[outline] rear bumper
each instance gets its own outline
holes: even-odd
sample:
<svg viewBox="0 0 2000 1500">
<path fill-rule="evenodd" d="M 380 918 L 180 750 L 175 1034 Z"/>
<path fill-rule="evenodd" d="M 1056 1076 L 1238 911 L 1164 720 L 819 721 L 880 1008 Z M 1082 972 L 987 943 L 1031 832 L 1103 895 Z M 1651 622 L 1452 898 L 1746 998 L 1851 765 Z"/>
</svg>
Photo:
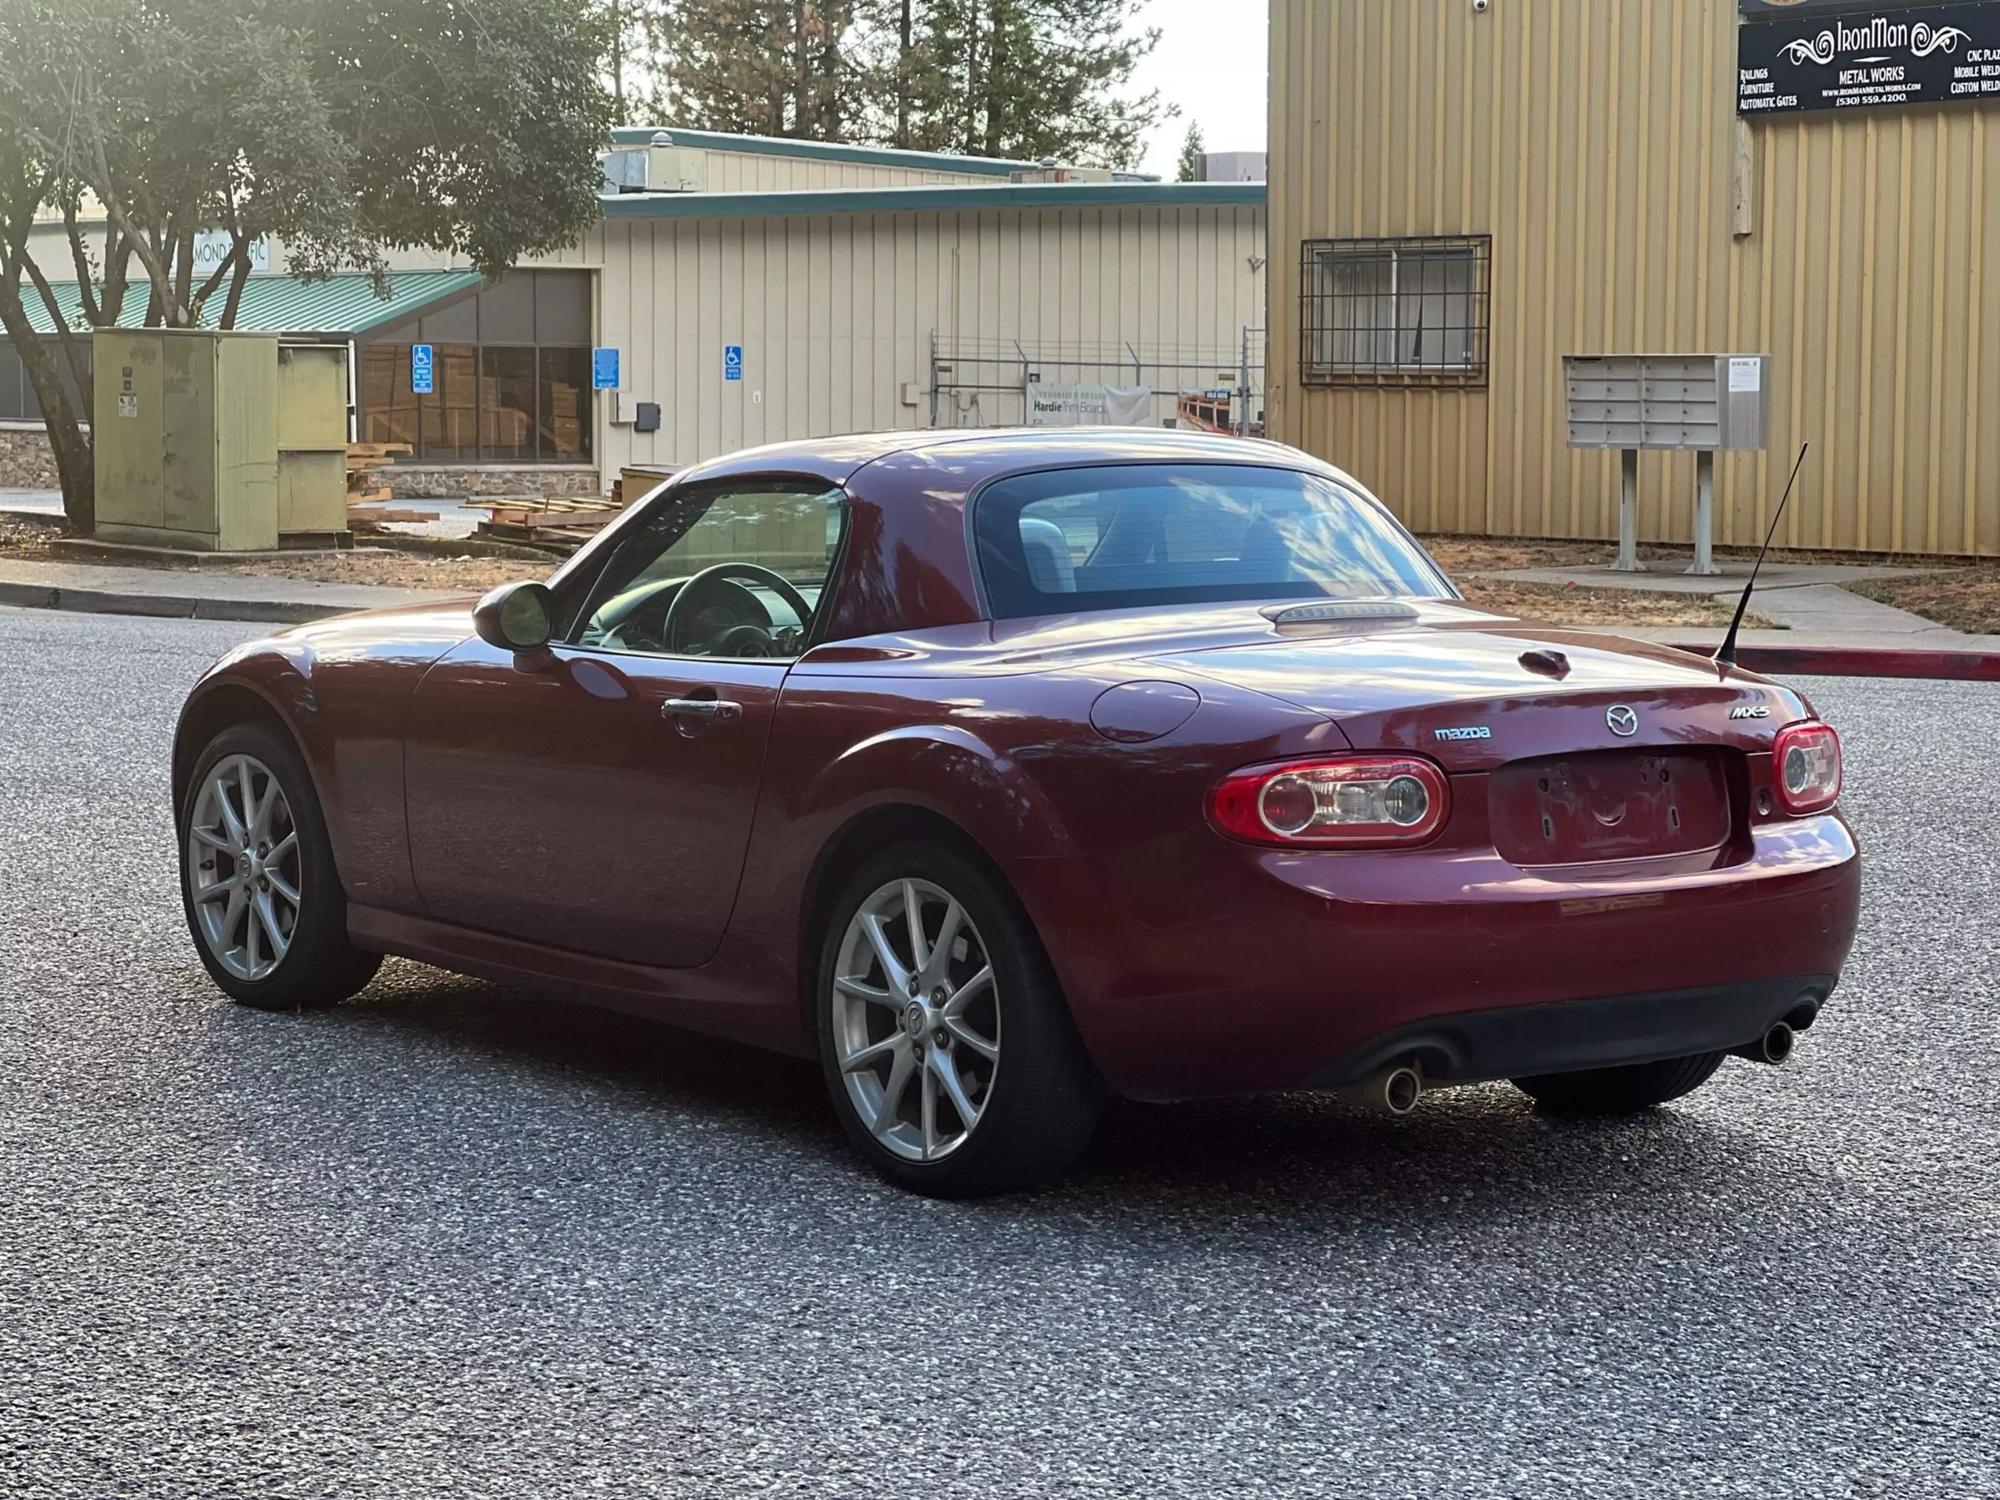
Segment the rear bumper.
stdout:
<svg viewBox="0 0 2000 1500">
<path fill-rule="evenodd" d="M 1788 1021 L 1797 1029 L 1808 1028 L 1837 982 L 1831 974 L 1738 983 L 1694 990 L 1498 1008 L 1430 1018 L 1386 1032 L 1308 1076 L 1301 1087 L 1339 1091 L 1395 1065 L 1415 1060 L 1427 1083 L 1469 1083 L 1651 1062 L 1705 1052 L 1733 1050 L 1758 1040 L 1775 1022 Z"/>
<path fill-rule="evenodd" d="M 1433 1076 L 1467 1081 L 1624 1063 L 1737 1046 L 1753 1039 L 1807 995 L 1832 991 L 1858 924 L 1861 867 L 1852 836 L 1837 815 L 1762 821 L 1730 853 L 1553 872 L 1515 867 L 1487 847 L 1445 844 L 1409 851 L 1321 853 L 1246 848 L 1201 829 L 1106 856 L 1027 861 L 1011 872 L 1048 947 L 1085 1044 L 1111 1086 L 1135 1098 L 1170 1099 L 1336 1086 L 1421 1043 L 1435 1052 Z"/>
</svg>

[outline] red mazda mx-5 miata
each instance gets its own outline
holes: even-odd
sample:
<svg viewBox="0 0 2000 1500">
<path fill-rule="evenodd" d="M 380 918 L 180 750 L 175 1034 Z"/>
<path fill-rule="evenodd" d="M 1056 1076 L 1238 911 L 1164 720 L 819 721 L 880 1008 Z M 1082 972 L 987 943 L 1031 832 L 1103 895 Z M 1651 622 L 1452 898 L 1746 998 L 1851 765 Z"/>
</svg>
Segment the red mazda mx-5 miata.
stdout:
<svg viewBox="0 0 2000 1500">
<path fill-rule="evenodd" d="M 172 770 L 187 917 L 203 962 L 231 997 L 271 1010 L 329 1005 L 361 989 L 386 953 L 579 997 L 821 1060 L 835 1111 L 863 1156 L 894 1181 L 931 1194 L 994 1192 L 1058 1172 L 1086 1142 L 1108 1094 L 1160 1099 L 1291 1089 L 1337 1090 L 1402 1113 L 1426 1090 L 1508 1078 L 1547 1109 L 1638 1110 L 1694 1090 L 1731 1054 L 1779 1062 L 1833 990 L 1858 920 L 1858 851 L 1838 814 L 1839 740 L 1796 691 L 1669 649 L 1504 619 L 1468 607 L 1407 531 L 1353 478 L 1275 443 L 1125 431 L 901 433 L 771 447 L 693 467 L 629 510 L 550 578 L 461 603 L 355 616 L 284 632 L 228 654 L 195 687 L 179 723 Z"/>
</svg>

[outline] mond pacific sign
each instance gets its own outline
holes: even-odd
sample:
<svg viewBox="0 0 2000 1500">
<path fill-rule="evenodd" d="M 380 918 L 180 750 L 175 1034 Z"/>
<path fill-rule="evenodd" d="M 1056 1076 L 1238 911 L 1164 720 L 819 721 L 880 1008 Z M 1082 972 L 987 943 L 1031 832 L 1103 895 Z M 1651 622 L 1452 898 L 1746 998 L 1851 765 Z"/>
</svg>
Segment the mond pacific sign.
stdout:
<svg viewBox="0 0 2000 1500">
<path fill-rule="evenodd" d="M 1738 112 L 1744 116 L 1817 110 L 2000 101 L 2000 3 L 1964 3 L 1802 15 L 1739 28 Z"/>
</svg>

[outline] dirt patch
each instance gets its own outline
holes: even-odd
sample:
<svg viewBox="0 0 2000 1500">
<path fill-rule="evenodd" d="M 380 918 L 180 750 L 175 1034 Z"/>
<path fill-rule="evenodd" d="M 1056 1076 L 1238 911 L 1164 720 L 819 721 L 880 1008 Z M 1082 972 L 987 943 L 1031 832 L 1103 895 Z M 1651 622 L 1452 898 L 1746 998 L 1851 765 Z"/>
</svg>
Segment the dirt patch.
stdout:
<svg viewBox="0 0 2000 1500">
<path fill-rule="evenodd" d="M 1938 624 L 1971 634 L 2000 634 L 2000 564 L 1985 564 L 1899 578 L 1868 580 L 1845 585 L 1852 593 L 1913 613 Z"/>
<path fill-rule="evenodd" d="M 1527 584 L 1473 577 L 1473 573 L 1524 567 L 1580 565 L 1604 559 L 1602 544 L 1435 537 L 1426 544 L 1478 608 L 1545 623 L 1578 627 L 1727 626 L 1731 608 L 1706 596 Z M 453 553 L 449 543 L 432 543 L 425 552 L 368 548 L 345 553 L 195 565 L 106 555 L 97 561 L 168 569 L 474 594 L 506 582 L 548 577 L 556 562 Z M 62 534 L 58 525 L 0 517 L 0 557 L 48 559 L 51 543 Z M 1994 569 L 1990 608 L 2000 609 L 2000 569 Z M 1749 628 L 1769 628 L 1769 622 L 1753 614 L 1745 621 Z"/>
<path fill-rule="evenodd" d="M 1465 574 L 1533 568 L 1597 566 L 1615 558 L 1615 544 L 1449 536 L 1427 536 L 1420 539 L 1433 558 L 1450 575 L 1462 583 Z"/>
<path fill-rule="evenodd" d="M 1467 573 L 1555 567 L 1604 567 L 1616 560 L 1616 541 L 1570 541 L 1433 535 L 1418 538 L 1441 566 L 1457 580 Z M 1927 567 L 1936 565 L 1931 558 L 1907 555 L 1774 548 L 1767 561 L 1779 563 L 1906 566 Z M 1636 550 L 1640 561 L 1651 563 L 1676 563 L 1684 567 L 1692 557 L 1691 544 L 1642 543 Z M 1714 556 L 1720 561 L 1749 564 L 1758 556 L 1756 548 L 1716 547 Z"/>
<path fill-rule="evenodd" d="M 54 519 L 44 522 L 9 514 L 0 514 L 0 556 L 12 559 L 30 559 L 47 557 L 50 552 L 50 544 L 62 535 L 60 522 Z"/>
<path fill-rule="evenodd" d="M 430 555 L 370 549 L 339 554 L 204 565 L 201 570 L 208 573 L 275 577 L 316 582 L 367 585 L 422 590 L 479 593 L 505 582 L 547 579 L 557 564 L 472 556 Z"/>
<path fill-rule="evenodd" d="M 1546 586 L 1461 576 L 1459 583 L 1470 604 L 1485 610 L 1550 624 L 1601 628 L 1693 626 L 1712 627 L 1719 632 L 1727 628 L 1735 607 L 1702 595 L 1674 594 L 1633 590 Z M 1745 629 L 1772 628 L 1771 622 L 1753 612 L 1745 618 Z"/>
</svg>

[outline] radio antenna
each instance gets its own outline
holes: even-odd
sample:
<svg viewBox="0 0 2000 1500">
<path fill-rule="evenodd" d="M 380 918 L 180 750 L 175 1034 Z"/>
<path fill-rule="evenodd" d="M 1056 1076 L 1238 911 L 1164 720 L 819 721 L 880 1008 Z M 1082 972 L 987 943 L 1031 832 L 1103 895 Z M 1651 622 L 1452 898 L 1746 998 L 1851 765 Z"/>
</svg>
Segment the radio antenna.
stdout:
<svg viewBox="0 0 2000 1500">
<path fill-rule="evenodd" d="M 1717 666 L 1725 670 L 1735 666 L 1738 636 L 1760 571 L 1810 448 L 1809 442 L 1802 445 L 1780 504 L 1773 516 L 1765 538 L 1724 640 L 1713 658 Z"/>
</svg>

